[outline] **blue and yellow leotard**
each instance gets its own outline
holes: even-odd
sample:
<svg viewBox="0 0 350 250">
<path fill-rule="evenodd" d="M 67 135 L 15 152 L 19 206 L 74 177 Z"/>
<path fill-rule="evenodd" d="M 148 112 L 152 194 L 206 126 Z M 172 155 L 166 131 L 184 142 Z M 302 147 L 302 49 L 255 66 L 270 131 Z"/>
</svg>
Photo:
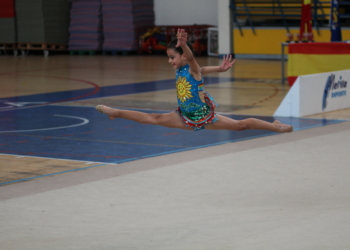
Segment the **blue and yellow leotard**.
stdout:
<svg viewBox="0 0 350 250">
<path fill-rule="evenodd" d="M 212 97 L 207 93 L 203 91 L 205 103 L 200 99 L 199 92 L 204 90 L 203 79 L 199 81 L 195 80 L 191 75 L 189 71 L 189 65 L 187 64 L 183 66 L 176 70 L 176 84 L 178 104 L 179 106 L 176 111 L 178 112 L 183 120 L 187 126 L 192 128 L 196 131 L 204 128 L 205 125 L 213 123 L 217 121 L 218 119 L 214 110 L 217 105 Z"/>
</svg>

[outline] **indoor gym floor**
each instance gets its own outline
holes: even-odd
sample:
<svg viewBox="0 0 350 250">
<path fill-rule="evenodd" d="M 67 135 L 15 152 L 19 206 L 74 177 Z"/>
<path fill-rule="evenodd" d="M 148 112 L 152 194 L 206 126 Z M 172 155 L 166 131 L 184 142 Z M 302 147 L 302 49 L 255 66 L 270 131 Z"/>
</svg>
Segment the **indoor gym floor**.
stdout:
<svg viewBox="0 0 350 250">
<path fill-rule="evenodd" d="M 24 57 L 0 56 L 0 63 L 0 241 L 1 249 L 350 249 L 349 202 L 349 163 L 350 109 L 302 118 L 277 118 L 295 127 L 295 133 L 279 134 L 263 131 L 228 132 L 207 130 L 196 132 L 145 125 L 119 119 L 111 121 L 93 108 L 98 104 L 149 112 L 166 112 L 175 110 L 174 72 L 165 55 L 95 56 L 54 55 L 47 57 L 30 54 Z M 271 60 L 238 60 L 231 71 L 205 76 L 205 89 L 220 103 L 217 111 L 236 119 L 252 117 L 273 121 L 272 115 L 290 88 L 281 84 L 281 62 Z M 201 65 L 218 65 L 221 60 L 214 57 L 196 57 Z"/>
</svg>

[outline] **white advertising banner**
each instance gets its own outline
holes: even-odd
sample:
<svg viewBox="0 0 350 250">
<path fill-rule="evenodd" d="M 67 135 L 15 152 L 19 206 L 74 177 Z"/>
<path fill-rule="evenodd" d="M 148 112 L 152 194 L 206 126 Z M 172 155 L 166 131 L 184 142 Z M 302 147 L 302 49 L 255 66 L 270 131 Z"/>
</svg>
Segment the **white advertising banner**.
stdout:
<svg viewBox="0 0 350 250">
<path fill-rule="evenodd" d="M 348 90 L 348 84 L 350 80 L 350 70 L 345 70 L 343 71 L 337 71 L 318 74 L 307 75 L 299 76 L 274 114 L 274 116 L 295 117 L 299 117 L 327 112 L 346 108 L 350 108 L 350 93 Z"/>
</svg>

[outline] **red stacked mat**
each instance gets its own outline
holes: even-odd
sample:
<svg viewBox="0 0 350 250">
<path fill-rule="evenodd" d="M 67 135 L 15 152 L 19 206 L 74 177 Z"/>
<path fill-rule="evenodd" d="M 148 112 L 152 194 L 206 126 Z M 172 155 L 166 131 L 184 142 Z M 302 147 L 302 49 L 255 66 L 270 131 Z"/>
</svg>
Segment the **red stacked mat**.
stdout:
<svg viewBox="0 0 350 250">
<path fill-rule="evenodd" d="M 15 0 L 0 0 L 0 43 L 15 43 L 16 41 L 16 30 L 15 9 Z"/>
<path fill-rule="evenodd" d="M 1 0 L 0 3 L 0 18 L 11 18 L 15 17 L 15 0 Z"/>
</svg>

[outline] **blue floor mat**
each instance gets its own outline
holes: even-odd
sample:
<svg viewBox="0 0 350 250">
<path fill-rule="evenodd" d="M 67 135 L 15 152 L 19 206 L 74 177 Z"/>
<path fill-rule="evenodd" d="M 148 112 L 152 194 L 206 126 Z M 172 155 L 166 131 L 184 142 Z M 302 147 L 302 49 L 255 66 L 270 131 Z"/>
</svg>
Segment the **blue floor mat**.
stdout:
<svg viewBox="0 0 350 250">
<path fill-rule="evenodd" d="M 151 125 L 145 125 L 123 119 L 109 120 L 106 115 L 100 113 L 90 107 L 80 107 L 47 105 L 26 109 L 8 110 L 1 113 L 0 132 L 0 153 L 6 154 L 36 156 L 42 157 L 106 163 L 118 163 L 187 150 L 243 140 L 276 134 L 270 131 L 258 130 L 251 130 L 239 132 L 233 131 L 223 131 L 203 130 L 196 132 L 178 129 L 174 129 Z M 340 120 L 334 120 L 299 118 L 281 118 L 280 121 L 294 126 L 295 131 L 315 127 L 323 126 L 344 121 Z M 231 115 L 229 117 L 238 120 L 247 118 L 252 116 L 236 115 Z M 256 118 L 272 122 L 275 118 L 263 116 L 254 116 Z M 155 113 L 163 113 L 158 111 L 151 111 Z"/>
</svg>

